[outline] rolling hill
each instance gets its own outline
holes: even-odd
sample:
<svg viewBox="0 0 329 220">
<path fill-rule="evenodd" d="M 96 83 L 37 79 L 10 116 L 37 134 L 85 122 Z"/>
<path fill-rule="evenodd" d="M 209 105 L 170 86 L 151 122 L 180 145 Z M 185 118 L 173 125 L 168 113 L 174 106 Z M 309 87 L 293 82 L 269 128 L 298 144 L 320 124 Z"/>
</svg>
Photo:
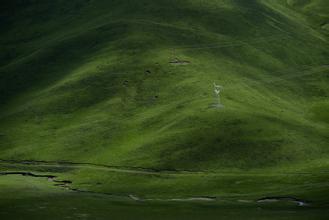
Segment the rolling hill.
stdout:
<svg viewBox="0 0 329 220">
<path fill-rule="evenodd" d="M 329 5 L 326 0 L 138 0 L 73 0 L 69 1 L 7 0 L 1 5 L 0 64 L 0 157 L 3 170 L 28 170 L 52 173 L 73 181 L 76 188 L 121 194 L 136 194 L 147 197 L 214 195 L 234 196 L 241 195 L 256 198 L 267 195 L 288 194 L 324 203 L 328 199 L 329 135 Z M 84 166 L 123 168 L 133 172 L 106 173 L 106 168 L 93 169 Z M 214 84 L 221 86 L 220 106 L 214 90 Z M 295 177 L 295 173 L 312 173 L 315 175 Z M 247 181 L 244 185 L 232 186 L 238 181 Z M 161 172 L 151 177 L 144 172 Z M 48 162 L 62 167 L 54 168 Z M 178 171 L 178 175 L 165 173 Z M 294 173 L 282 177 L 281 173 Z M 259 194 L 250 195 L 258 189 Z"/>
</svg>

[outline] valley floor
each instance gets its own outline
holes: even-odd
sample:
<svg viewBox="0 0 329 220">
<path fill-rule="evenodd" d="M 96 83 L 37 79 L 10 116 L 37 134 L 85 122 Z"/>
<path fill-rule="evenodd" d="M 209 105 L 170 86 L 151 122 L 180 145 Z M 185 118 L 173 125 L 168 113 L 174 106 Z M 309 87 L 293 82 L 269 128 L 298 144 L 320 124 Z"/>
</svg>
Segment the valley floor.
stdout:
<svg viewBox="0 0 329 220">
<path fill-rule="evenodd" d="M 81 163 L 34 161 L 0 161 L 0 219 L 7 219 L 148 219 L 212 219 L 220 217 L 224 219 L 328 219 L 327 209 L 329 208 L 326 197 L 329 184 L 329 173 L 321 172 L 314 173 L 300 172 L 266 172 L 234 172 L 186 171 L 153 170 L 134 167 L 113 167 L 104 165 Z"/>
</svg>

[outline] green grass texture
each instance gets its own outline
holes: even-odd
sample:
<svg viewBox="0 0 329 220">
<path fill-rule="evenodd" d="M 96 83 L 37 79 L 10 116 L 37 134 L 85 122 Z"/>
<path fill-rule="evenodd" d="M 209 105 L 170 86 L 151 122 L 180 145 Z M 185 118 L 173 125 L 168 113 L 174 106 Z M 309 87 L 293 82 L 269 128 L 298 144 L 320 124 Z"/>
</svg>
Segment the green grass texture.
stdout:
<svg viewBox="0 0 329 220">
<path fill-rule="evenodd" d="M 72 187 L 103 193 L 140 196 L 144 198 L 168 198 L 202 196 L 218 196 L 235 201 L 239 199 L 254 200 L 266 196 L 288 195 L 312 201 L 316 204 L 325 205 L 329 198 L 328 186 L 329 150 L 329 2 L 324 0 L 69 0 L 42 1 L 38 0 L 6 0 L 0 5 L 0 170 L 49 173 L 73 181 Z M 19 176 L 0 176 L 0 184 L 23 190 L 21 185 L 7 182 L 19 182 Z M 55 163 L 66 162 L 77 164 L 73 166 L 27 165 L 21 161 L 34 161 Z M 30 185 L 40 186 L 42 192 L 65 193 L 32 179 Z M 220 97 L 216 96 L 214 85 L 221 85 Z M 26 200 L 31 199 L 26 188 Z M 83 163 L 102 168 L 91 168 Z M 6 199 L 6 190 L 0 190 Z"/>
</svg>

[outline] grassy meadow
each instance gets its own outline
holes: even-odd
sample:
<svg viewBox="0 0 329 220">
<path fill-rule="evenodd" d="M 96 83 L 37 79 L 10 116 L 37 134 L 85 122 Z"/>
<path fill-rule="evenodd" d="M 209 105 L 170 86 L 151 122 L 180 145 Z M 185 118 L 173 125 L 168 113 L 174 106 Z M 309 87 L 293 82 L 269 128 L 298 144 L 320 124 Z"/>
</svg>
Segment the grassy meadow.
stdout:
<svg viewBox="0 0 329 220">
<path fill-rule="evenodd" d="M 212 219 L 220 217 L 228 219 L 328 219 L 329 186 L 329 2 L 325 0 L 78 0 L 66 1 L 4 0 L 0 10 L 0 219 L 9 219 L 98 219 L 152 219 Z M 214 92 L 214 84 L 221 86 L 220 103 Z M 259 199 L 276 197 L 262 204 Z M 37 175 L 54 175 L 54 178 L 41 177 Z M 297 201 L 308 204 L 299 208 Z M 55 182 L 65 180 L 71 183 Z"/>
</svg>

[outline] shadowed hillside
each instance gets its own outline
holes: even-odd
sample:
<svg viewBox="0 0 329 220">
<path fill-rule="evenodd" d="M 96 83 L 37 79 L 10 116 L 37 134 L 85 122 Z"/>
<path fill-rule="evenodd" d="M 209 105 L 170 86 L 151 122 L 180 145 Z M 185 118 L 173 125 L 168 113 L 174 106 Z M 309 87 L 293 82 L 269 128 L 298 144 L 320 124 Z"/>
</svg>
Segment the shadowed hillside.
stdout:
<svg viewBox="0 0 329 220">
<path fill-rule="evenodd" d="M 328 152 L 328 90 L 328 32 L 324 27 L 328 17 L 328 4 L 324 1 L 225 0 L 203 1 L 184 0 L 100 1 L 93 0 L 79 1 L 26 1 L 6 1 L 1 11 L 1 63 L 0 72 L 1 128 L 0 145 L 1 159 L 28 160 L 60 160 L 167 169 L 217 169 L 236 168 L 240 169 L 296 167 L 318 165 L 327 166 Z M 224 107 L 218 108 L 213 104 L 217 102 L 213 90 L 213 82 L 222 86 L 221 101 Z"/>
<path fill-rule="evenodd" d="M 3 0 L 0 9 L 0 219 L 162 219 L 273 219 L 328 219 L 329 180 L 329 1 L 325 0 L 62 0 L 45 1 L 39 0 Z"/>
</svg>

